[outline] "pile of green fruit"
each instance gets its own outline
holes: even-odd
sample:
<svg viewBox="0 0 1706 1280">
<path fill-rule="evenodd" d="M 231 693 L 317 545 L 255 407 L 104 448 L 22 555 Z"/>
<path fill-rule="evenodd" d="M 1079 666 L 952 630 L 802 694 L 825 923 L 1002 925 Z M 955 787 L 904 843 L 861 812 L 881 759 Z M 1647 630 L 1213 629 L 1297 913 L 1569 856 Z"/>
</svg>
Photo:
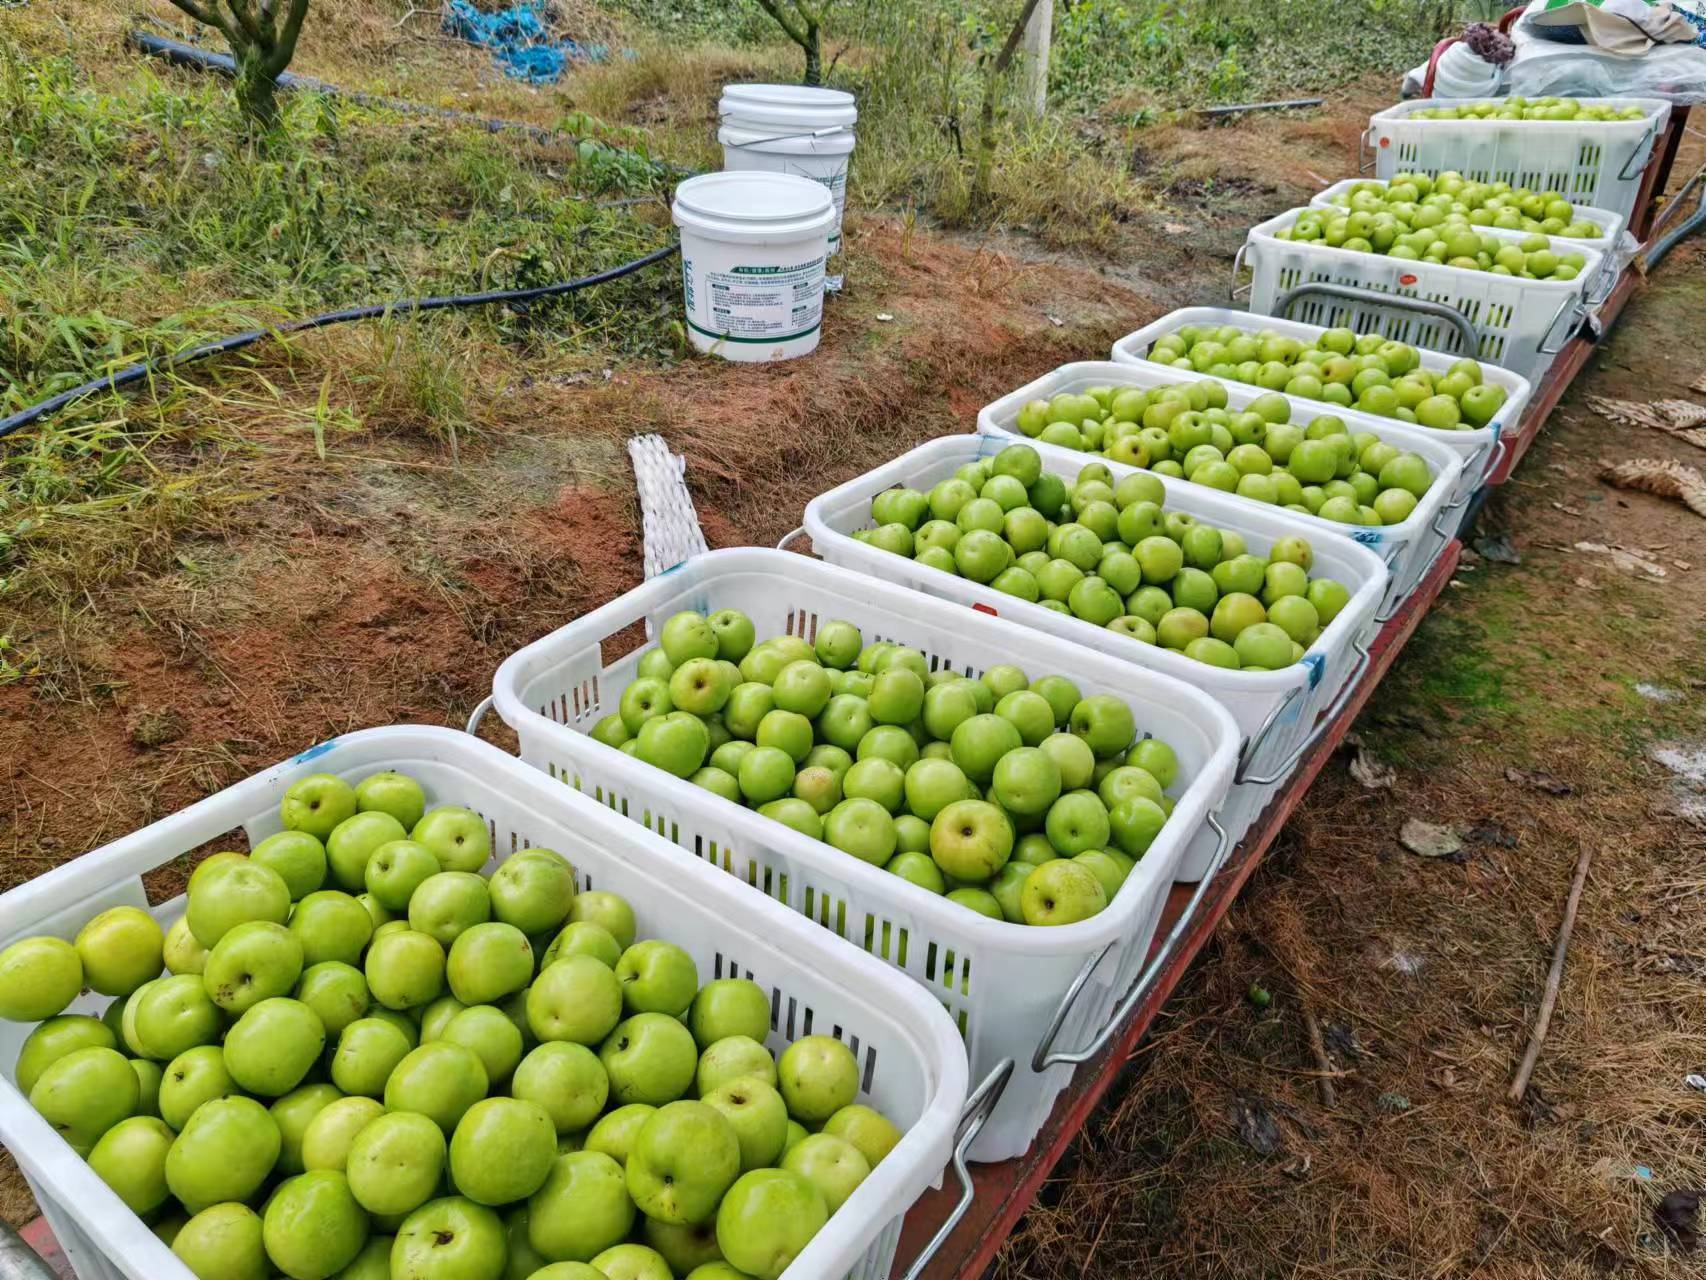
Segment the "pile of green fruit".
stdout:
<svg viewBox="0 0 1706 1280">
<path fill-rule="evenodd" d="M 1112 694 L 1084 696 L 1069 678 L 1050 674 L 1032 681 L 1015 665 L 995 665 L 974 680 L 944 667 L 932 673 L 920 650 L 884 642 L 865 644 L 858 628 L 846 621 L 825 622 L 812 642 L 786 634 L 757 643 L 753 622 L 737 610 L 723 610 L 710 617 L 686 611 L 668 619 L 613 713 L 594 726 L 592 737 L 991 919 L 1036 926 L 1068 925 L 1103 911 L 1169 818 L 1179 767 L 1172 748 L 1156 738 L 1138 739 L 1133 709 Z"/>
<path fill-rule="evenodd" d="M 1530 99 L 1519 95 L 1505 98 L 1457 103 L 1450 106 L 1422 108 L 1409 114 L 1407 119 L 1448 120 L 1471 120 L 1475 119 L 1601 122 L 1644 119 L 1644 110 L 1637 106 L 1623 108 L 1597 103 L 1584 104 L 1573 98 L 1545 97 Z"/>
<path fill-rule="evenodd" d="M 854 534 L 864 542 L 1147 643 L 1175 649 L 1198 661 L 1231 669 L 1270 670 L 1295 664 L 1349 601 L 1349 591 L 1334 579 L 1309 577 L 1314 552 L 1303 537 L 1280 538 L 1263 557 L 1248 553 L 1243 536 L 1199 522 L 1185 512 L 1163 512 L 1164 488 L 1152 474 L 1134 473 L 1114 484 L 1106 466 L 1089 463 L 1069 490 L 1059 476 L 1043 473 L 1036 450 L 1013 444 L 990 459 L 966 466 L 925 493 L 905 488 L 888 489 L 872 500 L 873 529 Z"/>
<path fill-rule="evenodd" d="M 1310 344 L 1267 328 L 1252 332 L 1229 324 L 1214 328 L 1188 325 L 1155 340 L 1146 356 L 1150 362 L 1246 383 L 1292 396 L 1330 403 L 1374 415 L 1441 430 L 1480 429 L 1491 423 L 1506 402 L 1505 388 L 1484 381 L 1481 365 L 1472 359 L 1457 359 L 1443 376 L 1422 366 L 1416 348 L 1372 334 L 1358 335 L 1348 328 L 1327 329 Z"/>
<path fill-rule="evenodd" d="M 1586 265 L 1585 255 L 1572 251 L 1558 253 L 1545 235 L 1526 235 L 1519 241 L 1504 239 L 1474 225 L 1466 214 L 1449 213 L 1436 205 L 1420 205 L 1408 217 L 1396 206 L 1375 212 L 1304 208 L 1290 226 L 1273 233 L 1280 240 L 1322 244 L 1350 251 L 1526 279 L 1565 282 L 1576 279 Z"/>
<path fill-rule="evenodd" d="M 1331 197 L 1331 204 L 1348 211 L 1374 213 L 1390 210 L 1406 225 L 1414 226 L 1414 215 L 1420 208 L 1438 207 L 1448 214 L 1461 214 L 1472 225 L 1580 239 L 1603 238 L 1606 229 L 1590 220 L 1577 218 L 1575 207 L 1556 190 L 1537 193 L 1526 187 L 1513 188 L 1507 183 L 1475 183 L 1452 170 L 1433 177 L 1420 173 L 1397 174 L 1390 182 L 1363 181 Z"/>
<path fill-rule="evenodd" d="M 1427 461 L 1365 432 L 1352 434 L 1342 418 L 1320 414 L 1301 427 L 1293 423 L 1291 403 L 1279 392 L 1260 395 L 1241 411 L 1229 411 L 1226 386 L 1213 378 L 1152 388 L 1098 386 L 1025 402 L 1015 424 L 1024 435 L 1047 444 L 1100 453 L 1116 461 L 1339 523 L 1377 526 L 1403 523 L 1435 480 Z"/>
<path fill-rule="evenodd" d="M 481 876 L 492 849 L 485 821 L 465 807 L 432 808 L 414 779 L 389 771 L 351 785 L 325 773 L 291 785 L 281 807 L 285 830 L 243 854 L 213 853 L 191 875 L 185 913 L 165 934 L 146 911 L 118 906 L 93 917 L 74 939 L 26 938 L 0 952 L 0 1017 L 38 1024 L 24 1041 L 14 1074 L 31 1103 L 200 1280 L 501 1280 L 775 1280 L 902 1136 L 893 1123 L 856 1099 L 861 1072 L 840 1040 L 808 1035 L 771 1056 L 771 995 L 747 979 L 701 981 L 692 956 L 664 939 L 637 940 L 633 907 L 612 892 L 575 892 L 575 870 L 552 850 L 527 848 Z M 63 1012 L 85 987 L 115 998 L 101 1018 Z"/>
</svg>

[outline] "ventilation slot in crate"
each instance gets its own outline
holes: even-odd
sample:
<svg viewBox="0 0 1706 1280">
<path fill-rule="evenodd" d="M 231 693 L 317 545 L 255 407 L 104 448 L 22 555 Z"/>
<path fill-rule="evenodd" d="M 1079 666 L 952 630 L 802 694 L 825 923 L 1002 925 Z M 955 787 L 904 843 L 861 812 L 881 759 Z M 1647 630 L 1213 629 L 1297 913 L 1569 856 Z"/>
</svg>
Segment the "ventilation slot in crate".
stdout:
<svg viewBox="0 0 1706 1280">
<path fill-rule="evenodd" d="M 784 628 L 785 633 L 799 638 L 814 645 L 819 622 L 817 614 L 807 609 L 791 606 L 788 611 Z"/>
</svg>

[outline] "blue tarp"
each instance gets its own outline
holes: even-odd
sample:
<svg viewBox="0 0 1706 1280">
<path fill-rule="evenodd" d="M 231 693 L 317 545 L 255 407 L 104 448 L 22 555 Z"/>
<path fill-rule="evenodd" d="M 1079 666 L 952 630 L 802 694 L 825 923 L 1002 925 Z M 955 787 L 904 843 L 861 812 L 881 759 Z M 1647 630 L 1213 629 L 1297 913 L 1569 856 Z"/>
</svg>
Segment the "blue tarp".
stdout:
<svg viewBox="0 0 1706 1280">
<path fill-rule="evenodd" d="M 569 60 L 602 60 L 608 52 L 603 45 L 583 45 L 569 38 L 555 39 L 548 30 L 539 3 L 521 3 L 508 8 L 489 12 L 480 10 L 469 0 L 450 0 L 444 14 L 444 27 L 448 32 L 470 42 L 492 49 L 495 59 L 508 75 L 534 83 L 556 82 Z"/>
</svg>

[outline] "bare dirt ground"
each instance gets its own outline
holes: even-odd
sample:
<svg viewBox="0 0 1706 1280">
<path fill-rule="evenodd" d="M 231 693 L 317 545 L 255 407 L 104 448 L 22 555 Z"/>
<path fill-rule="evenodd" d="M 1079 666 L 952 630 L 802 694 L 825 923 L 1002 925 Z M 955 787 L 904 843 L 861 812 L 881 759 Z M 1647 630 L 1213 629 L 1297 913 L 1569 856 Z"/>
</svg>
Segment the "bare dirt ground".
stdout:
<svg viewBox="0 0 1706 1280">
<path fill-rule="evenodd" d="M 1706 600 L 1706 526 L 1679 505 L 1598 484 L 1599 459 L 1650 455 L 1706 464 L 1698 449 L 1597 418 L 1583 397 L 1680 397 L 1706 370 L 1696 339 L 1706 330 L 1706 258 L 1698 246 L 1666 263 L 1481 525 L 1508 538 L 1521 564 L 1475 558 L 1428 620 L 1359 726 L 1370 758 L 1395 770 L 1391 786 L 1369 792 L 1336 765 L 1320 781 L 1213 948 L 995 1269 L 999 1277 L 1702 1274 L 1651 1214 L 1665 1192 L 1706 1185 L 1706 1098 L 1682 1079 L 1706 1068 L 1706 842 L 1654 745 L 1706 737 L 1700 620 Z M 12 623 L 44 658 L 41 675 L 0 689 L 0 887 L 10 886 L 320 740 L 360 726 L 410 720 L 460 725 L 505 654 L 640 580 L 638 514 L 622 442 L 637 431 L 660 430 L 689 460 L 689 479 L 711 544 L 774 543 L 811 496 L 926 437 L 970 428 L 977 406 L 1067 359 L 1099 357 L 1113 338 L 1180 304 L 1219 301 L 1243 229 L 1352 169 L 1358 124 L 1388 91 L 1372 85 L 1317 115 L 1149 130 L 1133 160 L 1158 197 L 1131 217 L 1128 250 L 1110 263 L 1063 258 L 1016 236 L 946 236 L 870 213 L 850 224 L 850 291 L 835 303 L 815 358 L 774 369 L 633 366 L 523 385 L 493 377 L 496 422 L 460 446 L 384 431 L 333 448 L 322 462 L 261 419 L 222 464 L 258 496 L 184 532 L 150 566 Z M 1557 1016 L 1527 1107 L 1501 1101 L 1535 1008 L 1571 869 L 1584 844 L 1595 857 Z M 370 334 L 333 330 L 262 360 L 257 373 L 311 390 Z M 1462 829 L 1462 854 L 1425 862 L 1398 846 L 1397 827 L 1411 815 Z M 1305 1002 L 1325 1026 L 1339 1106 L 1322 1107 L 1299 1020 Z M 1666 571 L 1662 582 L 1633 578 L 1576 542 L 1645 548 Z M 469 60 L 432 54 L 446 100 L 485 84 Z M 480 109 L 539 119 L 524 90 L 504 87 Z M 10 1171 L 0 1184 L 0 1215 L 18 1222 L 33 1208 Z M 343 35 L 386 48 L 409 38 L 374 27 Z M 322 75 L 341 70 L 331 46 L 317 52 Z M 378 88 L 418 92 L 414 71 Z"/>
</svg>

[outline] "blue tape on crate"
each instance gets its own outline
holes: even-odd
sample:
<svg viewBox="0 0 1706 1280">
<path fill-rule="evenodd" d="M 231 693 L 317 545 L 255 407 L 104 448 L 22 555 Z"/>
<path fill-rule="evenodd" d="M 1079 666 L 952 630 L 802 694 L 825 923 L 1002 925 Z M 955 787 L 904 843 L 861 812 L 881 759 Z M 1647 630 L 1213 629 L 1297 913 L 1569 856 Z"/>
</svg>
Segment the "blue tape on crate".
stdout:
<svg viewBox="0 0 1706 1280">
<path fill-rule="evenodd" d="M 1311 652 L 1304 654 L 1300 661 L 1309 670 L 1308 681 L 1310 689 L 1317 687 L 1324 673 L 1325 661 L 1324 656 Z"/>
<path fill-rule="evenodd" d="M 333 750 L 339 742 L 339 738 L 334 738 L 322 743 L 309 747 L 292 758 L 292 764 L 299 764 L 311 761 Z"/>
<path fill-rule="evenodd" d="M 1384 534 L 1377 529 L 1359 527 L 1351 535 L 1356 542 L 1371 547 L 1380 546 L 1385 540 Z"/>
</svg>

